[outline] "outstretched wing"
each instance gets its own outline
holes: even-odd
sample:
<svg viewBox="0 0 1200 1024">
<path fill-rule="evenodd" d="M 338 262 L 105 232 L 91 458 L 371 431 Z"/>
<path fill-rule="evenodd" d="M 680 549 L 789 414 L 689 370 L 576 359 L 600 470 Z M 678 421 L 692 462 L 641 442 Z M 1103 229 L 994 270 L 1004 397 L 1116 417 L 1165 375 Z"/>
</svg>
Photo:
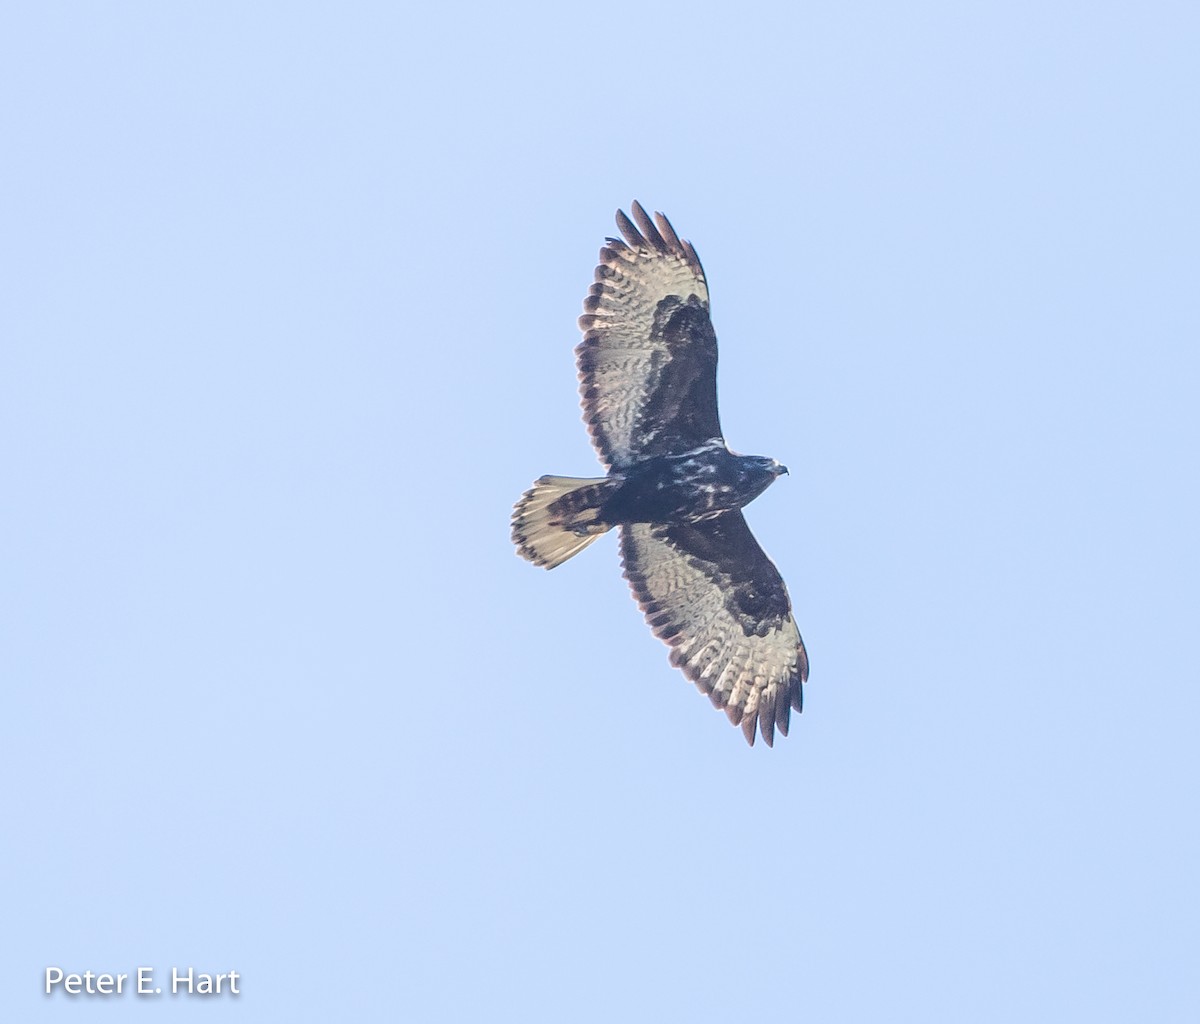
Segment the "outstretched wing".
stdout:
<svg viewBox="0 0 1200 1024">
<path fill-rule="evenodd" d="M 781 576 L 751 533 L 740 510 L 701 522 L 668 525 L 636 524 L 621 527 L 621 549 L 625 575 L 653 631 L 672 648 L 670 658 L 743 732 L 753 746 L 757 726 L 768 746 L 772 745 L 776 727 L 786 737 L 792 709 L 802 710 L 802 685 L 808 674 L 807 657 Z"/>
<path fill-rule="evenodd" d="M 619 210 L 616 220 L 625 241 L 610 238 L 602 250 L 580 322 L 585 337 L 576 350 L 585 420 L 602 462 L 618 470 L 643 457 L 690 450 L 721 435 L 716 394 L 717 341 L 709 316 L 708 293 L 701 264 L 691 244 L 680 240 L 665 216 L 657 212 L 653 222 L 637 201 L 631 206 L 635 223 Z"/>
</svg>

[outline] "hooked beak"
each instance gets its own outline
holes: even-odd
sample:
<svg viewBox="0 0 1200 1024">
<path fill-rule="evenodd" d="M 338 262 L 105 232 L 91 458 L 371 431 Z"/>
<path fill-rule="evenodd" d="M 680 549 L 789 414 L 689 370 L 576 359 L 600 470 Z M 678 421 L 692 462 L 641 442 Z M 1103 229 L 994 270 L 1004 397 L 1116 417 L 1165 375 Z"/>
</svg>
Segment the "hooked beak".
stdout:
<svg viewBox="0 0 1200 1024">
<path fill-rule="evenodd" d="M 774 462 L 774 471 L 776 476 L 785 475 L 789 475 L 787 467 L 776 460 Z"/>
</svg>

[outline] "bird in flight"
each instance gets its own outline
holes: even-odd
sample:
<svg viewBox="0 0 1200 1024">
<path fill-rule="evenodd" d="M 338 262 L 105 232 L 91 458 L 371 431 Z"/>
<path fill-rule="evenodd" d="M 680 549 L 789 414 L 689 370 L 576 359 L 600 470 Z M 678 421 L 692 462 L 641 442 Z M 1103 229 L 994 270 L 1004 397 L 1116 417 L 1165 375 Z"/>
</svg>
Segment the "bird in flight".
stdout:
<svg viewBox="0 0 1200 1024">
<path fill-rule="evenodd" d="M 651 217 L 634 201 L 631 219 L 619 210 L 615 218 L 623 239 L 607 238 L 579 322 L 585 336 L 576 349 L 584 418 L 607 476 L 591 478 L 543 476 L 518 500 L 512 518 L 512 538 L 521 557 L 550 570 L 618 526 L 624 574 L 653 632 L 670 647 L 670 659 L 754 743 L 757 731 L 772 746 L 776 730 L 786 737 L 792 709 L 800 713 L 809 663 L 783 580 L 750 531 L 741 509 L 788 470 L 773 458 L 735 454 L 726 447 L 719 421 L 716 390 L 717 340 L 709 315 L 709 296 L 703 269 L 691 243 L 680 239 L 663 213 Z"/>
</svg>

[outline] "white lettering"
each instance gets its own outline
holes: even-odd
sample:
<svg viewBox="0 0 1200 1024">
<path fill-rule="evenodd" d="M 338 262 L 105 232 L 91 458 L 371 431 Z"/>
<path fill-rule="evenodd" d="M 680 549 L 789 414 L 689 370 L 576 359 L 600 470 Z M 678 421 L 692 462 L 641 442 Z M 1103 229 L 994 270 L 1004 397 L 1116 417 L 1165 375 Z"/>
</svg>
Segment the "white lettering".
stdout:
<svg viewBox="0 0 1200 1024">
<path fill-rule="evenodd" d="M 98 994 L 107 995 L 117 993 L 121 993 L 122 988 L 122 984 L 127 975 L 120 975 L 115 978 L 110 974 L 100 974 L 96 976 L 96 986 L 94 992 Z"/>
<path fill-rule="evenodd" d="M 240 996 L 239 983 L 241 976 L 237 971 L 215 974 L 199 972 L 190 967 L 185 971 L 178 968 L 172 968 L 171 990 L 173 995 L 183 990 L 190 995 L 212 996 L 227 993 Z M 138 970 L 145 973 L 145 978 L 139 973 L 139 991 L 146 991 L 150 983 L 149 977 L 150 968 L 142 968 Z"/>
<path fill-rule="evenodd" d="M 128 974 L 97 973 L 87 969 L 82 974 L 68 973 L 57 967 L 45 968 L 45 992 L 50 995 L 56 986 L 61 986 L 68 995 L 75 995 L 83 993 L 90 995 L 124 995 L 124 984 L 128 978 Z"/>
<path fill-rule="evenodd" d="M 137 975 L 137 995 L 146 994 L 150 992 L 153 984 L 153 969 L 150 967 L 139 967 L 136 969 Z"/>
</svg>

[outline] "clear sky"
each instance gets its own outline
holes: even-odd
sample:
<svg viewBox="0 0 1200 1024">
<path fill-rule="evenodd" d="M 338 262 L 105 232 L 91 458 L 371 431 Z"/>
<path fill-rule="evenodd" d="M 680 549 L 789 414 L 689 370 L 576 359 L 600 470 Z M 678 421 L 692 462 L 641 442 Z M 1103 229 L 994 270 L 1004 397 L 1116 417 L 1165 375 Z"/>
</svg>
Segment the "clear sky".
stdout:
<svg viewBox="0 0 1200 1024">
<path fill-rule="evenodd" d="M 7 1020 L 793 1021 L 1193 1021 L 1200 1018 L 1198 551 L 1200 20 L 1192 3 L 582 5 L 28 4 L 8 8 L 0 35 L 0 365 L 3 847 L 0 1011 Z M 705 261 L 720 341 L 722 419 L 732 448 L 777 457 L 792 471 L 747 510 L 751 526 L 788 581 L 812 665 L 805 710 L 773 751 L 745 741 L 668 663 L 621 580 L 613 536 L 548 575 L 513 556 L 509 507 L 536 475 L 598 471 L 579 416 L 572 348 L 598 248 L 632 198 L 666 212 Z M 239 971 L 238 999 L 43 997 L 41 972 L 52 964 L 76 971 Z"/>
</svg>

